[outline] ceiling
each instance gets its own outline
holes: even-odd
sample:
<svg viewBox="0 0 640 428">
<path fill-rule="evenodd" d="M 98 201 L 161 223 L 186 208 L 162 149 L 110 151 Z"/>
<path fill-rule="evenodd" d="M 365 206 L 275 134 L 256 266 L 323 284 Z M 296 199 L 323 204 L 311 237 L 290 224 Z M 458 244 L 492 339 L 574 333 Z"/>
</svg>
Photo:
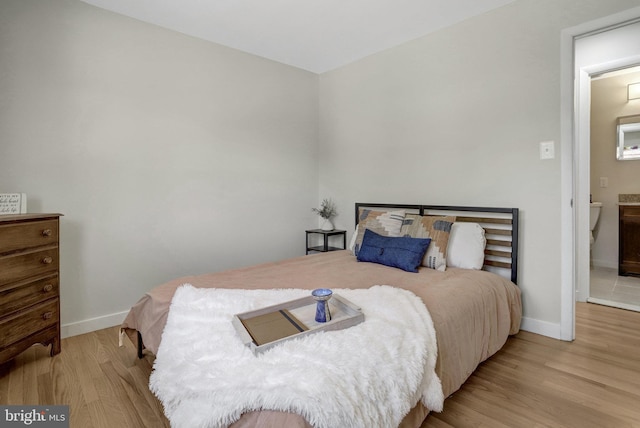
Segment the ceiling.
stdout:
<svg viewBox="0 0 640 428">
<path fill-rule="evenodd" d="M 377 52 L 387 49 L 510 3 L 515 0 L 82 0 L 87 3 L 143 21 L 313 72 L 320 73 L 331 70 Z"/>
</svg>

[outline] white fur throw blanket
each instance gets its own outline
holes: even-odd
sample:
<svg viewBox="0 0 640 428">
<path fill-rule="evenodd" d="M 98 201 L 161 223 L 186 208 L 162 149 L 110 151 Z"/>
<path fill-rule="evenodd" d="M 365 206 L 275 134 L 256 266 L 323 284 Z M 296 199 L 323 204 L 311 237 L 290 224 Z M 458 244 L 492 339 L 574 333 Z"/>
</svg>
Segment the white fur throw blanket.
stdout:
<svg viewBox="0 0 640 428">
<path fill-rule="evenodd" d="M 311 291 L 298 289 L 264 290 L 203 289 L 186 284 L 176 289 L 150 379 L 150 388 L 162 402 L 172 427 L 224 427 L 236 421 L 244 412 L 265 409 L 293 412 L 303 416 L 313 427 L 396 427 L 419 399 L 431 410 L 441 411 L 444 399 L 440 381 L 435 372 L 437 348 L 435 333 L 430 315 L 421 300 L 411 292 L 388 286 L 377 286 L 364 290 L 334 289 L 334 293 L 342 295 L 364 311 L 365 321 L 348 329 L 313 334 L 286 342 L 256 356 L 240 340 L 231 322 L 232 315 L 306 296 Z"/>
</svg>

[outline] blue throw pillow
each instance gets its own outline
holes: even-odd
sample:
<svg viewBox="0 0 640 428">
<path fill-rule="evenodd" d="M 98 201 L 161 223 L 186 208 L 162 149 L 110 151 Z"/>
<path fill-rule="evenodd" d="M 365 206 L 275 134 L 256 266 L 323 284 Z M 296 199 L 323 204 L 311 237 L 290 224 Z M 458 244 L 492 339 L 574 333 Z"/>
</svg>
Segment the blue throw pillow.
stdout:
<svg viewBox="0 0 640 428">
<path fill-rule="evenodd" d="M 421 263 L 431 241 L 431 238 L 391 237 L 383 236 L 376 233 L 366 228 L 360 250 L 357 255 L 357 260 L 360 261 L 377 263 L 392 267 L 399 268 L 409 272 L 418 272 L 418 267 Z"/>
</svg>

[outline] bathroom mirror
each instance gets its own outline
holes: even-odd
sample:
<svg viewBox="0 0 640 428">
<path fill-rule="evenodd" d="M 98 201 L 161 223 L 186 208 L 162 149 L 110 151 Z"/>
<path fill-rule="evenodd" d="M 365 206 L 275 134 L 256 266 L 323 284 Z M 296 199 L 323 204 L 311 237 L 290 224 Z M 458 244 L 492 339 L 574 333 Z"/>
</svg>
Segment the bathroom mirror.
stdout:
<svg viewBox="0 0 640 428">
<path fill-rule="evenodd" d="M 616 151 L 618 160 L 640 160 L 640 115 L 619 117 L 617 120 L 617 149 Z"/>
</svg>

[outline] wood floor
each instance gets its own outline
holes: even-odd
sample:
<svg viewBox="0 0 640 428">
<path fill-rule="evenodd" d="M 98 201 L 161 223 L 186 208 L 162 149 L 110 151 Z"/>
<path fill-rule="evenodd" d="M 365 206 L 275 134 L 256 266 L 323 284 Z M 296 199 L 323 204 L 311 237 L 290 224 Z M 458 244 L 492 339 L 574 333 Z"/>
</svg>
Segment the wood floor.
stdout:
<svg viewBox="0 0 640 428">
<path fill-rule="evenodd" d="M 640 427 L 640 313 L 580 302 L 576 308 L 576 341 L 568 343 L 525 332 L 521 332 L 509 340 L 502 350 L 480 366 L 458 392 L 445 401 L 444 411 L 439 414 L 431 414 L 421 427 L 556 427 L 605 428 Z"/>
<path fill-rule="evenodd" d="M 70 428 L 153 428 L 170 426 L 163 413 L 162 406 L 147 387 L 152 364 L 146 359 L 138 360 L 135 347 L 126 337 L 122 348 L 118 346 L 118 328 L 114 327 L 62 340 L 62 352 L 53 358 L 49 357 L 48 349 L 37 345 L 29 349 L 5 366 L 0 366 L 0 404 L 34 404 L 51 405 L 64 404 L 70 406 Z"/>
<path fill-rule="evenodd" d="M 481 365 L 460 390 L 447 400 L 443 413 L 429 415 L 422 428 L 439 427 L 581 427 L 640 427 L 640 313 L 589 304 L 577 304 L 576 342 L 568 343 L 525 332 L 511 338 L 500 352 Z M 138 361 L 134 347 L 127 339 L 123 348 L 118 347 L 117 327 L 63 340 L 63 352 L 51 359 L 46 348 L 39 346 L 32 347 L 12 362 L 0 367 L 0 404 L 70 404 L 72 428 L 108 427 L 145 428 L 170 426 L 162 413 L 162 407 L 148 389 L 147 384 L 151 368 L 150 357 Z"/>
</svg>

